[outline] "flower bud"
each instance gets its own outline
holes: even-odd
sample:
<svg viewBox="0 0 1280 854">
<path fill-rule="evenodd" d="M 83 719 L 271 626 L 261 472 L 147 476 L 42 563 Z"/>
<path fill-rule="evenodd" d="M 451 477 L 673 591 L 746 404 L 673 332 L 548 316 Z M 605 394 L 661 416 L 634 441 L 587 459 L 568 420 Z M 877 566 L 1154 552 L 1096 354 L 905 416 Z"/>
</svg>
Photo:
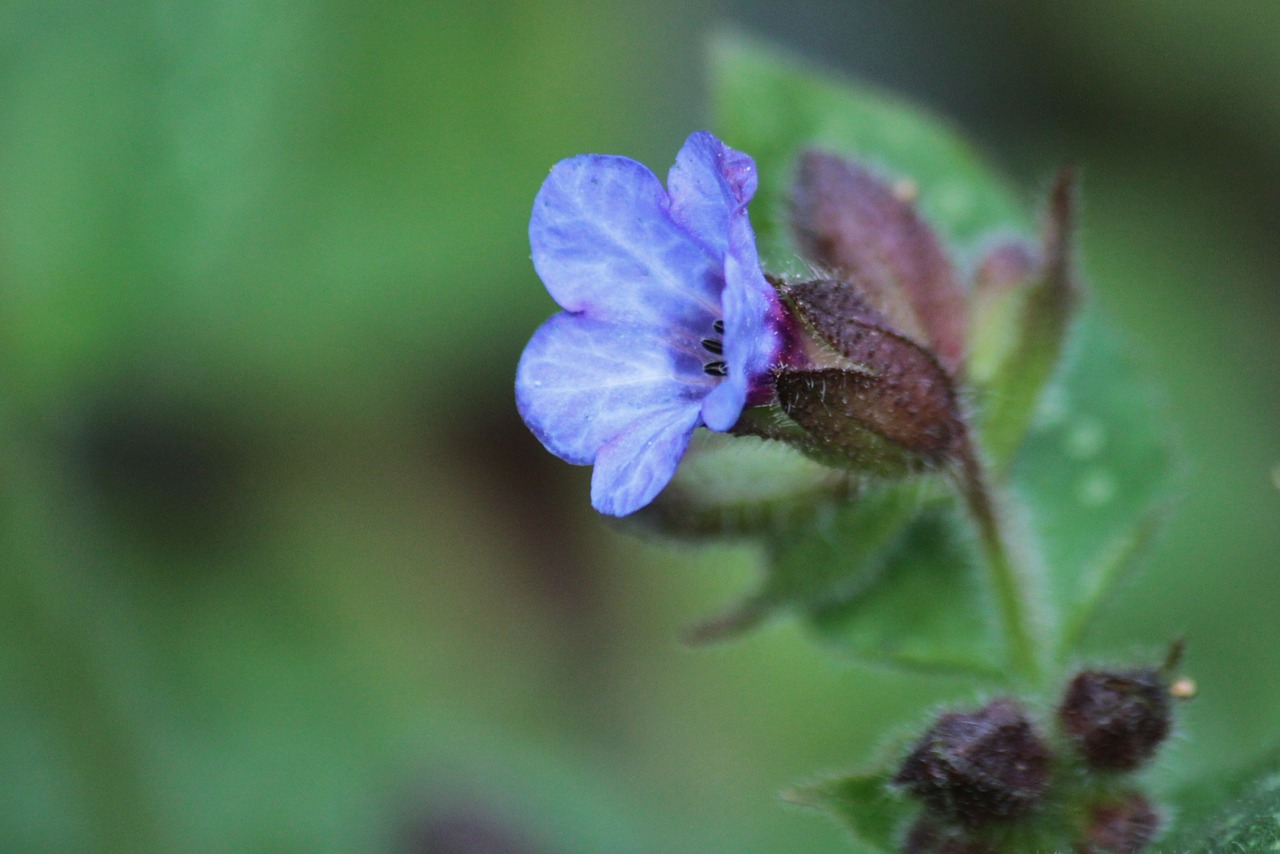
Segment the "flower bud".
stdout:
<svg viewBox="0 0 1280 854">
<path fill-rule="evenodd" d="M 1026 285 L 1039 275 L 1042 264 L 1037 248 L 1023 240 L 1013 239 L 996 244 L 981 259 L 974 274 L 974 298 L 980 302 L 987 301 L 1015 288 Z"/>
<path fill-rule="evenodd" d="M 1150 759 L 1169 733 L 1171 726 L 1170 702 L 1163 677 L 1154 668 L 1119 672 L 1083 671 L 1071 681 L 1059 709 L 1059 721 L 1088 766 L 1099 771 L 1131 771 Z"/>
<path fill-rule="evenodd" d="M 1076 217 L 1076 171 L 1069 166 L 1060 171 L 1053 184 L 1047 202 L 1041 247 L 1033 251 L 1013 243 L 994 249 L 980 265 L 974 289 L 974 311 L 970 345 L 969 378 L 990 395 L 984 403 L 984 445 L 994 460 L 1009 460 L 1031 425 L 1041 395 L 1063 354 L 1071 322 L 1081 301 L 1082 287 L 1075 269 L 1073 242 Z"/>
<path fill-rule="evenodd" d="M 1040 279 L 1043 266 L 1040 249 L 1027 241 L 1015 238 L 1003 241 L 991 247 L 980 260 L 974 273 L 970 301 L 970 340 L 966 363 L 966 377 L 980 388 L 987 388 L 1006 365 L 1018 343 L 1027 293 Z"/>
<path fill-rule="evenodd" d="M 963 831 L 945 826 L 928 814 L 918 819 L 908 832 L 901 849 L 904 854 L 994 854 L 995 849 L 989 841 L 972 839 Z"/>
<path fill-rule="evenodd" d="M 819 268 L 833 270 L 856 285 L 867 301 L 883 311 L 898 329 L 929 347 L 948 371 L 958 371 L 964 359 L 966 313 L 964 296 L 941 240 L 916 209 L 914 181 L 888 181 L 861 163 L 819 150 L 809 150 L 801 154 L 796 182 L 792 190 L 792 228 L 802 253 Z"/>
<path fill-rule="evenodd" d="M 905 470 L 941 463 L 953 455 L 964 431 L 951 378 L 931 352 L 896 330 L 845 281 L 819 280 L 784 285 L 783 296 L 820 344 L 809 369 L 777 371 L 774 379 L 781 409 L 810 434 L 819 451 L 858 469 L 884 469 L 876 464 L 888 459 Z"/>
<path fill-rule="evenodd" d="M 1030 811 L 1040 803 L 1049 785 L 1051 752 L 1020 706 L 1010 699 L 999 699 L 976 711 L 942 714 L 905 760 L 894 780 L 940 817 L 972 829 L 1007 820 Z"/>
<path fill-rule="evenodd" d="M 1160 828 L 1160 816 L 1141 794 L 1129 793 L 1118 798 L 1102 801 L 1091 806 L 1088 811 L 1087 823 L 1084 833 L 1084 851 L 1113 854 L 1137 854 L 1145 849 L 1156 837 Z"/>
</svg>

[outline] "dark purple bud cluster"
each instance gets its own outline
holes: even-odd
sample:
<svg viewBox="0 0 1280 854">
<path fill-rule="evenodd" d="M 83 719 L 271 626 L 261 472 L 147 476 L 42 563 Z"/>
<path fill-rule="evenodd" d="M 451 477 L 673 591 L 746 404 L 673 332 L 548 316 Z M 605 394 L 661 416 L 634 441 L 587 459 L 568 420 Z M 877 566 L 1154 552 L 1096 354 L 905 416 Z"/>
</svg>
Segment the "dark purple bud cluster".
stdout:
<svg viewBox="0 0 1280 854">
<path fill-rule="evenodd" d="M 1132 772 L 1151 760 L 1173 727 L 1168 665 L 1164 669 L 1086 670 L 1071 678 L 1055 713 L 1061 737 L 1048 740 L 1020 703 L 1004 697 L 975 710 L 941 714 L 903 760 L 892 782 L 922 804 L 923 811 L 904 836 L 901 851 L 920 853 L 979 854 L 1020 850 L 1021 839 L 1039 839 L 1035 827 L 1054 827 L 1070 850 L 1090 854 L 1134 854 L 1146 850 L 1161 830 L 1160 812 L 1138 791 L 1116 787 L 1117 775 Z"/>
</svg>

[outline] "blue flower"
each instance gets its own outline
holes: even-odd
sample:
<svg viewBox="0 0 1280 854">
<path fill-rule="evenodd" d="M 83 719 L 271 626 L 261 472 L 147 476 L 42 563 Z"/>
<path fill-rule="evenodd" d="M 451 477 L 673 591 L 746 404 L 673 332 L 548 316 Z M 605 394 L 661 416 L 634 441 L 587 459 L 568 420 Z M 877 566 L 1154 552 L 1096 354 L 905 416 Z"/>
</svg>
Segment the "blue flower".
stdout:
<svg viewBox="0 0 1280 854">
<path fill-rule="evenodd" d="M 783 351 L 783 312 L 776 293 L 763 276 L 746 208 L 758 185 L 754 161 L 704 131 L 689 136 L 669 174 L 667 190 L 644 165 L 622 156 L 584 155 L 557 163 L 536 197 L 530 227 L 533 264 L 551 296 L 563 309 L 539 328 L 526 347 L 516 374 L 516 404 L 528 427 L 551 452 L 573 464 L 593 464 L 592 505 L 601 513 L 623 517 L 648 504 L 671 480 L 697 426 L 725 432 L 736 423 L 745 405 L 764 402 L 772 395 L 770 371 Z"/>
</svg>

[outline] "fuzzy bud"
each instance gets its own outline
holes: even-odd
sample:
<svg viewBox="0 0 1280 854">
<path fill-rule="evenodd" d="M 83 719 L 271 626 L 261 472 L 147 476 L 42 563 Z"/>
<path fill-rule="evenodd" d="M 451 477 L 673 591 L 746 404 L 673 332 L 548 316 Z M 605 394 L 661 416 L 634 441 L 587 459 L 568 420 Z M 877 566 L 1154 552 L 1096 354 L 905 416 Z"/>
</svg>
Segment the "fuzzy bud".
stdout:
<svg viewBox="0 0 1280 854">
<path fill-rule="evenodd" d="M 975 296 L 979 300 L 990 299 L 1017 287 L 1026 285 L 1039 274 L 1042 264 L 1038 250 L 1032 245 L 1022 240 L 1010 240 L 994 245 L 980 261 L 974 275 Z"/>
<path fill-rule="evenodd" d="M 775 376 L 777 394 L 783 411 L 806 430 L 822 452 L 857 469 L 875 469 L 877 460 L 896 459 L 905 469 L 942 463 L 953 455 L 964 431 L 951 377 L 930 351 L 896 330 L 883 315 L 872 309 L 850 284 L 836 279 L 786 284 L 781 293 L 803 324 L 826 349 L 828 364 L 816 353 L 808 369 L 778 371 Z"/>
<path fill-rule="evenodd" d="M 861 294 L 904 333 L 928 346 L 948 372 L 958 371 L 964 360 L 966 314 L 964 292 L 958 283 L 940 238 L 920 214 L 915 204 L 919 189 L 912 180 L 891 180 L 856 161 L 817 149 L 802 153 L 792 196 L 792 227 L 802 254 L 819 268 L 835 271 L 843 278 L 856 283 Z"/>
<path fill-rule="evenodd" d="M 1059 709 L 1061 725 L 1089 767 L 1101 771 L 1131 771 L 1150 759 L 1168 735 L 1171 727 L 1171 708 L 1164 678 L 1153 668 L 1119 672 L 1084 671 L 1071 680 Z"/>
<path fill-rule="evenodd" d="M 1140 794 L 1130 793 L 1117 799 L 1106 800 L 1093 805 L 1088 810 L 1088 822 L 1084 834 L 1085 845 L 1082 850 L 1095 854 L 1138 854 L 1146 849 L 1158 834 L 1160 827 L 1160 817 L 1152 805 Z"/>
<path fill-rule="evenodd" d="M 994 854 L 996 849 L 987 841 L 974 839 L 961 830 L 945 826 L 929 815 L 924 815 L 909 830 L 901 848 L 902 854 Z"/>
<path fill-rule="evenodd" d="M 1035 808 L 1041 801 L 1050 783 L 1051 752 L 1020 706 L 1012 700 L 999 699 L 974 712 L 944 713 L 924 736 L 904 762 L 894 780 L 939 816 L 968 828 L 977 828 L 1014 818 Z"/>
</svg>

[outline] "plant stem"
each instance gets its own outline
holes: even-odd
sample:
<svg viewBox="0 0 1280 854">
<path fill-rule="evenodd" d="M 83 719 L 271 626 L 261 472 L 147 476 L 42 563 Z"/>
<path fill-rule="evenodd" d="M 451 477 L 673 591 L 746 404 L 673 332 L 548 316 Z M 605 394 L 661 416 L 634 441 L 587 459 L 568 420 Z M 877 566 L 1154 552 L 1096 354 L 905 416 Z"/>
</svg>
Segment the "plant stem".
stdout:
<svg viewBox="0 0 1280 854">
<path fill-rule="evenodd" d="M 1033 624 L 1033 604 L 1029 581 L 1025 571 L 1016 563 L 1007 538 L 1007 527 L 1003 522 L 999 507 L 994 499 L 984 467 L 967 434 L 962 438 L 960 453 L 960 484 L 967 506 L 976 524 L 990 582 L 994 591 L 1013 670 L 1021 677 L 1034 683 L 1039 681 L 1043 674 L 1043 664 Z"/>
</svg>

